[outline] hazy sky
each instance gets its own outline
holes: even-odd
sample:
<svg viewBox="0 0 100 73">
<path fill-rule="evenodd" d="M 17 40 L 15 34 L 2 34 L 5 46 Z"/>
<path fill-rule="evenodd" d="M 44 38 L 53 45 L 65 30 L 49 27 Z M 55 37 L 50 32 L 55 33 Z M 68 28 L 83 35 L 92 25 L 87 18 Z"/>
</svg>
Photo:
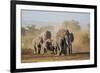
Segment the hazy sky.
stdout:
<svg viewBox="0 0 100 73">
<path fill-rule="evenodd" d="M 46 11 L 42 11 L 28 10 L 22 10 L 22 26 L 25 26 L 29 24 L 39 25 L 43 26 L 44 25 L 45 26 L 48 22 L 48 25 L 55 25 L 53 23 L 61 24 L 62 23 L 66 20 L 70 20 L 73 19 L 79 22 L 81 24 L 79 25 L 84 25 L 90 23 L 90 14 L 88 13 L 82 13 L 76 12 L 78 13 L 74 12 L 60 12 Z"/>
</svg>

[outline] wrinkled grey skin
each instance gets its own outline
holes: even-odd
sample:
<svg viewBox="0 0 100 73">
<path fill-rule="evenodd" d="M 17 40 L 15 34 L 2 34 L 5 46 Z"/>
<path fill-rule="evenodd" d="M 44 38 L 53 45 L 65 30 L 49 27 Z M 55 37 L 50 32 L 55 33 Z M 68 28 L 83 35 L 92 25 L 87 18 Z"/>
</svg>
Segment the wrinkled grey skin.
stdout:
<svg viewBox="0 0 100 73">
<path fill-rule="evenodd" d="M 42 43 L 42 38 L 38 38 L 34 40 L 33 39 L 32 44 L 33 54 L 40 54 L 41 53 L 41 49 L 43 42 Z"/>
<path fill-rule="evenodd" d="M 54 54 L 58 55 L 59 51 L 59 47 L 56 40 L 54 41 L 53 39 L 52 43 L 53 51 Z"/>
<path fill-rule="evenodd" d="M 74 40 L 74 37 L 73 33 L 66 32 L 68 33 L 65 35 L 65 39 L 67 46 L 67 54 L 70 55 L 72 54 L 72 44 Z"/>
<path fill-rule="evenodd" d="M 58 40 L 57 44 L 58 46 L 58 50 L 57 48 L 58 55 L 62 55 L 62 54 L 66 55 L 67 53 L 67 45 L 64 37 L 59 39 Z"/>
<path fill-rule="evenodd" d="M 57 40 L 56 38 L 52 40 L 50 39 L 44 40 L 43 37 L 38 38 L 34 41 L 33 42 L 35 43 L 32 43 L 33 49 L 34 47 L 33 52 L 35 54 L 44 54 L 48 52 L 48 51 L 52 51 L 53 54 L 58 55 L 63 55 L 61 54 L 65 55 L 69 55 L 72 54 L 72 42 L 73 42 L 70 34 L 69 31 L 66 31 L 66 33 L 63 37 L 59 37 Z M 56 40 L 55 41 L 55 39 L 56 39 Z"/>
<path fill-rule="evenodd" d="M 52 42 L 52 40 L 48 39 L 43 43 L 42 48 L 43 50 L 44 48 L 44 53 L 47 53 L 48 51 L 52 51 L 52 54 L 54 54 L 54 48 Z"/>
<path fill-rule="evenodd" d="M 49 39 L 44 41 L 42 44 L 40 41 L 39 42 L 35 42 L 33 47 L 34 48 L 34 51 L 33 52 L 34 52 L 34 54 L 44 54 L 47 53 L 48 51 L 52 51 L 52 53 L 54 54 L 54 50 L 55 48 L 53 47 L 53 45 L 52 45 L 52 41 Z M 38 39 L 39 40 L 39 39 Z M 49 44 L 48 44 L 49 43 Z"/>
<path fill-rule="evenodd" d="M 42 35 L 39 37 L 38 37 L 34 40 L 32 42 L 33 53 L 36 54 L 43 54 L 48 52 L 49 50 L 53 52 L 54 51 L 51 39 L 50 40 L 50 36 L 49 38 L 45 37 L 48 36 L 45 34 L 49 32 L 49 36 L 50 35 L 50 31 L 48 31 L 46 32 Z"/>
<path fill-rule="evenodd" d="M 68 33 L 70 32 L 67 30 L 65 35 L 64 36 L 59 38 L 57 41 L 57 49 L 58 55 L 63 55 L 61 54 L 67 55 L 71 55 L 72 53 L 72 42 L 74 41 L 74 37 L 72 33 Z M 73 37 L 73 38 L 72 39 L 72 37 Z"/>
</svg>

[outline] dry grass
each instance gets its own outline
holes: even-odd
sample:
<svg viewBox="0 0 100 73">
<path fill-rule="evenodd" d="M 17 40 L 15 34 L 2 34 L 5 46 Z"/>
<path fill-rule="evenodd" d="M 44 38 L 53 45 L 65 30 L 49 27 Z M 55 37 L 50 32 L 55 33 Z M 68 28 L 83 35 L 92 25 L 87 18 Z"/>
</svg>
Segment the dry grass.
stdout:
<svg viewBox="0 0 100 73">
<path fill-rule="evenodd" d="M 50 55 L 48 56 L 47 54 L 40 56 L 42 55 L 23 55 L 22 58 L 21 62 L 23 63 L 27 63 L 38 62 L 42 62 L 55 61 L 62 61 L 66 60 L 64 61 L 75 60 L 85 60 L 90 59 L 90 57 L 89 53 L 76 53 L 74 54 L 73 54 L 69 56 L 62 56 Z"/>
</svg>

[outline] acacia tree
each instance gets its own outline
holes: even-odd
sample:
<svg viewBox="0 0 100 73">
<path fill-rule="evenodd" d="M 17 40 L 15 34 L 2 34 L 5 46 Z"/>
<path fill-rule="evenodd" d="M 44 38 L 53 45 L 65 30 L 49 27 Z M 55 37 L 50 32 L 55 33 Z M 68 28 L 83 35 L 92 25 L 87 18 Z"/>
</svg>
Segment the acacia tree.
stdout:
<svg viewBox="0 0 100 73">
<path fill-rule="evenodd" d="M 74 32 L 80 30 L 80 26 L 78 21 L 72 20 L 68 20 L 70 21 L 64 21 L 62 25 L 63 28 L 68 29 Z"/>
</svg>

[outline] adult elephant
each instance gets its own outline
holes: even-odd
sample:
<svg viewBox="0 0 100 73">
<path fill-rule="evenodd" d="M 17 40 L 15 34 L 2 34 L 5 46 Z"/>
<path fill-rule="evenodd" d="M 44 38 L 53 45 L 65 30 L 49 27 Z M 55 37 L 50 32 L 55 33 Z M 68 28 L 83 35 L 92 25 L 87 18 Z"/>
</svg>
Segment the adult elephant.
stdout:
<svg viewBox="0 0 100 73">
<path fill-rule="evenodd" d="M 70 50 L 69 49 L 69 54 L 72 54 L 72 48 L 73 50 L 72 45 L 72 44 L 74 41 L 74 34 L 71 32 L 69 35 L 70 42 L 69 42 L 68 46 Z"/>
<path fill-rule="evenodd" d="M 33 54 L 41 54 L 41 50 L 43 42 L 43 41 L 42 37 L 38 37 L 32 41 Z"/>
<path fill-rule="evenodd" d="M 60 55 L 64 54 L 65 55 L 69 55 L 67 54 L 71 55 L 72 53 L 72 44 L 74 40 L 74 34 L 71 32 L 70 34 L 69 30 L 67 30 L 61 29 L 63 30 L 59 30 L 58 34 L 57 32 L 58 36 L 56 36 L 57 40 L 57 47 L 58 45 L 57 50 L 58 54 Z"/>
<path fill-rule="evenodd" d="M 54 52 L 54 48 L 52 42 L 52 40 L 51 39 L 47 39 L 47 41 L 46 39 L 42 45 L 42 50 L 44 53 L 48 53 L 48 51 L 52 51 L 52 55 Z"/>
<path fill-rule="evenodd" d="M 55 39 L 57 38 L 53 39 L 52 44 L 53 51 L 55 55 L 59 55 L 60 49 L 58 45 L 58 41 Z"/>
<path fill-rule="evenodd" d="M 63 55 L 61 54 L 67 55 L 67 51 L 68 45 L 66 42 L 65 35 L 65 29 L 62 29 L 58 31 L 56 36 L 57 42 L 57 49 L 58 55 Z"/>
<path fill-rule="evenodd" d="M 51 35 L 51 32 L 47 30 L 47 31 L 44 32 L 39 35 L 39 37 L 38 37 L 32 41 L 32 46 L 34 49 L 33 50 L 34 54 L 43 54 L 47 52 L 47 51 L 52 49 Z"/>
<path fill-rule="evenodd" d="M 59 55 L 63 55 L 61 54 L 67 55 L 67 46 L 68 46 L 66 42 L 64 37 L 63 37 L 59 39 L 58 45 Z"/>
<path fill-rule="evenodd" d="M 52 36 L 51 31 L 47 30 L 46 30 L 43 35 L 42 37 L 43 37 L 42 51 L 42 52 L 47 53 L 47 51 L 50 51 L 48 50 L 52 51 L 52 42 L 51 38 Z"/>
<path fill-rule="evenodd" d="M 67 30 L 65 36 L 65 40 L 68 47 L 67 51 L 69 52 L 67 52 L 70 56 L 72 53 L 72 44 L 74 40 L 74 36 L 72 32 L 70 34 L 69 30 Z"/>
</svg>

